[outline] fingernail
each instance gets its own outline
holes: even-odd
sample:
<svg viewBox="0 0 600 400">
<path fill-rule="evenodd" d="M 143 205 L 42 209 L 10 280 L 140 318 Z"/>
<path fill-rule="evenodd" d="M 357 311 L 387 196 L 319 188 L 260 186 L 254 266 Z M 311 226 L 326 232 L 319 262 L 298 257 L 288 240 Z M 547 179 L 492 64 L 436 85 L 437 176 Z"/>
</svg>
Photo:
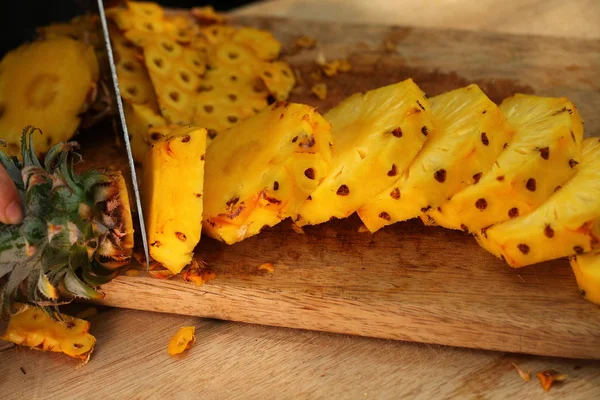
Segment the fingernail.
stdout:
<svg viewBox="0 0 600 400">
<path fill-rule="evenodd" d="M 20 202 L 18 201 L 14 201 L 6 208 L 5 213 L 7 219 L 10 224 L 17 224 L 21 222 L 23 218 L 23 214 Z"/>
</svg>

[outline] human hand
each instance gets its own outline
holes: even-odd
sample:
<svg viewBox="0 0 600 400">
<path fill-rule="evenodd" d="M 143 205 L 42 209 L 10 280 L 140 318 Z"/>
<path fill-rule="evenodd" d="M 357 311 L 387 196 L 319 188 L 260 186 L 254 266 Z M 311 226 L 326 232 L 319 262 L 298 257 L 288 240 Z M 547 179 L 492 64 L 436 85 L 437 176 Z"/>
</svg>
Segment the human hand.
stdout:
<svg viewBox="0 0 600 400">
<path fill-rule="evenodd" d="M 17 224 L 21 222 L 23 218 L 23 214 L 20 197 L 17 191 L 16 187 L 6 171 L 0 163 L 0 223 L 9 224 Z"/>
</svg>

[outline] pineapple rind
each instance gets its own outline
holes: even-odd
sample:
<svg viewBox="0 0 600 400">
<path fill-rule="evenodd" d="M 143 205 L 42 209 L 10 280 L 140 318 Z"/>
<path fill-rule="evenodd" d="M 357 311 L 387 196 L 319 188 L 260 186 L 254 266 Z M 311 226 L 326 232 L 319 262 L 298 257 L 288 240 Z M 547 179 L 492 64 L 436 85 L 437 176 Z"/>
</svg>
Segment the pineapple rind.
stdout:
<svg viewBox="0 0 600 400">
<path fill-rule="evenodd" d="M 590 253 L 574 256 L 570 258 L 570 263 L 576 278 L 582 297 L 591 302 L 600 305 L 600 251 L 595 251 Z"/>
<path fill-rule="evenodd" d="M 477 234 L 477 240 L 482 247 L 498 257 L 505 259 L 507 263 L 513 267 L 520 267 L 548 260 L 589 252 L 597 248 L 600 241 L 600 142 L 598 137 L 584 140 L 582 154 L 577 173 L 561 188 L 530 214 L 495 225 Z"/>
<path fill-rule="evenodd" d="M 165 138 L 154 143 L 148 152 L 144 164 L 142 189 L 148 238 L 150 245 L 150 256 L 175 274 L 179 272 L 192 261 L 193 251 L 200 240 L 202 224 L 204 174 L 204 158 L 206 146 L 206 129 L 190 127 L 174 127 Z"/>
<path fill-rule="evenodd" d="M 367 92 L 354 94 L 327 113 L 325 117 L 333 126 L 334 149 L 330 172 L 302 206 L 300 210 L 301 219 L 295 223 L 300 226 L 319 224 L 334 218 L 344 218 L 349 216 L 395 181 L 400 174 L 406 169 L 426 140 L 423 129 L 432 130 L 429 103 L 424 94 L 411 79 Z"/>
<path fill-rule="evenodd" d="M 489 172 L 484 175 L 477 185 L 473 185 L 458 193 L 438 209 L 431 210 L 428 215 L 439 225 L 447 228 L 468 230 L 473 232 L 518 216 L 526 215 L 542 204 L 557 188 L 572 177 L 576 172 L 576 168 L 569 165 L 570 160 L 579 161 L 583 136 L 583 127 L 582 120 L 575 106 L 565 98 L 553 98 L 524 95 L 516 95 L 504 100 L 500 107 L 510 123 L 516 128 L 516 133 L 506 150 L 501 153 Z M 479 199 L 486 199 L 486 209 L 477 208 L 476 204 Z"/>
<path fill-rule="evenodd" d="M 431 109 L 434 127 L 423 147 L 406 171 L 395 183 L 359 210 L 359 215 L 367 227 L 372 232 L 392 223 L 418 217 L 439 206 L 456 193 L 473 183 L 489 170 L 506 143 L 513 136 L 513 130 L 494 103 L 485 95 L 477 85 L 473 84 L 466 87 L 448 92 L 431 99 Z M 399 195 L 391 196 L 394 192 Z"/>
</svg>

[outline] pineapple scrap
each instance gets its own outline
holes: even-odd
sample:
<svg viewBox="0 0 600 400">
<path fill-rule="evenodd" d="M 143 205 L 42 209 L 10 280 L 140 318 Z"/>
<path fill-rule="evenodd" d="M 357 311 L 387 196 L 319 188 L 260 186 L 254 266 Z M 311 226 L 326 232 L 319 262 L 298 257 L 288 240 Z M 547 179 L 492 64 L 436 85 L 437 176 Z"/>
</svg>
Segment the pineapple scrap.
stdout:
<svg viewBox="0 0 600 400">
<path fill-rule="evenodd" d="M 576 171 L 576 160 L 580 159 L 583 130 L 582 120 L 575 106 L 565 98 L 554 98 L 525 95 L 516 95 L 504 100 L 500 106 L 500 110 L 515 129 L 515 135 L 489 171 L 483 175 L 477 184 L 469 187 L 455 195 L 438 209 L 431 210 L 429 214 L 438 224 L 446 228 L 459 229 L 476 232 L 488 226 L 531 213 L 551 196 L 557 188 L 572 178 Z"/>
<path fill-rule="evenodd" d="M 258 266 L 258 268 L 259 271 L 265 271 L 269 273 L 273 273 L 275 270 L 273 263 L 264 263 Z"/>
<path fill-rule="evenodd" d="M 433 130 L 424 125 L 421 131 L 428 139 L 405 173 L 402 169 L 393 183 L 384 191 L 357 212 L 367 227 L 373 232 L 387 225 L 417 217 L 441 206 L 446 200 L 470 185 L 477 184 L 483 175 L 490 169 L 508 141 L 512 138 L 514 131 L 495 104 L 485 95 L 477 85 L 473 84 L 466 87 L 448 92 L 431 99 L 431 111 L 435 125 Z M 427 107 L 421 102 L 420 109 L 424 111 Z"/>
<path fill-rule="evenodd" d="M 600 305 L 600 250 L 588 253 L 574 256 L 570 258 L 570 263 L 576 278 L 582 297 L 591 302 Z"/>
<path fill-rule="evenodd" d="M 90 307 L 76 314 L 76 318 L 87 320 L 88 319 L 94 317 L 98 315 L 98 311 L 96 307 Z"/>
<path fill-rule="evenodd" d="M 296 223 L 301 226 L 318 224 L 328 221 L 332 218 L 345 218 L 349 216 L 396 181 L 419 151 L 425 142 L 426 136 L 422 133 L 422 129 L 433 130 L 429 102 L 415 83 L 411 79 L 367 92 L 354 94 L 326 113 L 324 118 L 333 125 L 334 154 L 329 173 L 302 206 L 299 213 L 301 217 Z M 386 191 L 386 196 L 396 197 L 394 188 Z"/>
<path fill-rule="evenodd" d="M 96 338 L 89 333 L 91 324 L 87 321 L 62 314 L 60 315 L 61 321 L 53 319 L 40 308 L 27 306 L 22 306 L 19 312 L 11 316 L 7 329 L 0 339 L 19 345 L 23 345 L 38 350 L 57 352 L 62 353 L 87 363 L 94 349 Z"/>
<path fill-rule="evenodd" d="M 318 83 L 314 85 L 313 85 L 311 89 L 311 91 L 315 96 L 321 100 L 325 100 L 327 96 L 327 85 L 324 83 Z"/>
<path fill-rule="evenodd" d="M 216 137 L 208 149 L 205 178 L 204 229 L 209 236 L 231 244 L 257 234 L 265 226 L 273 226 L 288 217 L 296 217 L 300 206 L 327 174 L 331 155 L 331 125 L 311 107 L 298 104 L 276 103 L 268 109 L 238 124 Z"/>
<path fill-rule="evenodd" d="M 313 38 L 308 36 L 299 36 L 295 41 L 295 46 L 299 48 L 307 49 L 311 49 L 315 47 L 317 43 L 316 39 Z"/>
<path fill-rule="evenodd" d="M 8 146 L 9 155 L 19 155 L 21 132 L 25 126 L 33 125 L 43 131 L 44 135 L 34 135 L 33 140 L 37 154 L 46 153 L 54 144 L 70 139 L 80 124 L 81 116 L 95 100 L 97 92 L 97 84 L 99 77 L 99 66 L 93 47 L 79 41 L 63 37 L 29 43 L 7 53 L 0 62 L 0 131 Z"/>
<path fill-rule="evenodd" d="M 519 375 L 524 381 L 529 382 L 530 382 L 531 378 L 531 370 L 530 370 L 527 372 L 523 371 L 517 364 L 513 363 L 512 364 L 514 368 L 515 368 Z"/>
<path fill-rule="evenodd" d="M 156 111 L 151 107 L 144 104 L 138 104 L 125 102 L 124 109 L 130 140 L 133 158 L 137 163 L 143 163 L 145 156 L 153 141 L 153 128 L 165 126 L 167 123 L 164 118 Z"/>
<path fill-rule="evenodd" d="M 181 274 L 182 278 L 186 281 L 191 282 L 198 286 L 201 286 L 210 281 L 216 278 L 216 274 L 212 270 L 205 268 L 203 262 L 202 264 L 194 260 L 193 260 L 190 265 L 183 270 Z"/>
<path fill-rule="evenodd" d="M 222 24 L 226 22 L 226 18 L 223 14 L 216 12 L 212 6 L 206 6 L 202 7 L 193 7 L 190 12 L 193 17 L 201 24 L 203 25 Z"/>
<path fill-rule="evenodd" d="M 196 340 L 195 333 L 195 326 L 186 326 L 181 328 L 170 340 L 167 349 L 168 355 L 174 356 L 182 353 L 190 349 Z"/>
<path fill-rule="evenodd" d="M 193 251 L 200 239 L 202 223 L 204 170 L 207 131 L 203 128 L 185 127 L 173 127 L 166 137 L 155 142 L 146 156 L 143 171 L 142 197 L 144 205 L 147 234 L 150 245 L 150 256 L 174 274 L 178 273 L 192 261 Z"/>
<path fill-rule="evenodd" d="M 510 220 L 481 231 L 476 237 L 482 247 L 505 261 L 511 266 L 516 268 L 548 260 L 577 255 L 597 249 L 600 243 L 600 142 L 597 137 L 584 140 L 582 153 L 576 174 L 541 205 L 530 214 Z"/>
<path fill-rule="evenodd" d="M 558 382 L 562 382 L 566 380 L 567 376 L 563 374 L 560 374 L 555 371 L 551 369 L 536 373 L 536 376 L 540 382 L 541 385 L 545 392 L 548 392 L 555 381 Z"/>
<path fill-rule="evenodd" d="M 339 72 L 349 72 L 351 69 L 351 65 L 348 60 L 344 59 L 334 60 L 320 64 L 321 70 L 327 77 L 331 77 L 335 76 Z"/>
<path fill-rule="evenodd" d="M 241 27 L 235 31 L 232 37 L 232 41 L 245 45 L 253 51 L 259 60 L 270 61 L 277 59 L 281 51 L 281 43 L 275 39 L 271 32 L 249 27 Z"/>
</svg>

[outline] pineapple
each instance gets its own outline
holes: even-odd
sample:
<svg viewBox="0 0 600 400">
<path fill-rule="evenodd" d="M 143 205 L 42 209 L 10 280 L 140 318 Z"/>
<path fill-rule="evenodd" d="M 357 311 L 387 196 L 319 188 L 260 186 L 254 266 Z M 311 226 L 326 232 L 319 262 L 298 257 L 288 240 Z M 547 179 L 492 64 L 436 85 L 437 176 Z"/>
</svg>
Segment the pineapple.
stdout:
<svg viewBox="0 0 600 400">
<path fill-rule="evenodd" d="M 167 347 L 167 351 L 169 355 L 174 356 L 178 355 L 188 350 L 192 347 L 196 340 L 195 333 L 195 326 L 186 326 L 179 329 L 177 333 L 171 338 Z"/>
<path fill-rule="evenodd" d="M 150 256 L 176 275 L 192 261 L 193 251 L 200 239 L 202 225 L 204 170 L 204 165 L 206 142 L 206 128 L 174 127 L 162 138 L 157 140 L 147 154 L 144 164 L 142 190 L 148 240 L 150 244 Z"/>
<path fill-rule="evenodd" d="M 600 305 L 600 251 L 597 250 L 590 253 L 583 254 L 574 256 L 570 258 L 570 263 L 573 270 L 582 296 L 586 299 L 593 303 Z"/>
<path fill-rule="evenodd" d="M 19 345 L 23 345 L 38 350 L 57 352 L 82 360 L 86 363 L 89 359 L 96 343 L 95 337 L 89 333 L 91 323 L 87 321 L 62 314 L 55 313 L 54 318 L 37 308 L 24 305 L 20 307 L 19 311 L 10 318 L 6 332 L 0 335 L 0 339 Z"/>
<path fill-rule="evenodd" d="M 146 154 L 152 143 L 152 135 L 151 130 L 155 127 L 163 127 L 167 124 L 164 118 L 150 107 L 143 104 L 132 104 L 125 102 L 124 109 L 128 131 L 130 136 L 130 143 L 134 160 L 139 163 L 143 163 Z"/>
<path fill-rule="evenodd" d="M 366 203 L 392 184 L 406 169 L 425 142 L 427 133 L 432 130 L 430 106 L 424 94 L 411 79 L 367 92 L 355 94 L 328 112 L 324 117 L 333 125 L 334 149 L 330 172 L 300 209 L 301 218 L 296 225 L 318 224 L 334 218 L 344 218 L 349 216 Z"/>
<path fill-rule="evenodd" d="M 45 132 L 46 136 L 35 136 L 34 141 L 38 154 L 46 153 L 55 143 L 69 139 L 76 131 L 80 123 L 82 115 L 94 101 L 97 91 L 97 82 L 99 78 L 99 65 L 93 47 L 65 36 L 26 44 L 6 54 L 0 63 L 0 129 L 8 146 L 8 153 L 16 156 L 19 152 L 19 133 L 26 124 L 34 124 Z"/>
<path fill-rule="evenodd" d="M 23 223 L 19 225 L 0 225 L 0 303 L 3 312 L 10 312 L 14 301 L 41 306 L 50 314 L 50 306 L 56 305 L 61 296 L 68 298 L 78 297 L 91 299 L 103 297 L 94 288 L 112 279 L 115 275 L 114 269 L 129 263 L 133 247 L 133 226 L 127 189 L 121 173 L 89 171 L 77 176 L 72 169 L 79 156 L 73 151 L 77 148 L 76 142 L 61 143 L 50 149 L 42 166 L 35 154 L 33 140 L 35 129 L 27 126 L 22 135 L 22 161 L 7 156 L 0 150 L 0 162 L 17 186 L 21 194 L 25 216 Z"/>
<path fill-rule="evenodd" d="M 402 172 L 388 188 L 358 210 L 359 216 L 370 231 L 374 232 L 384 226 L 392 223 L 417 217 L 439 206 L 452 196 L 469 185 L 474 184 L 488 171 L 513 134 L 513 130 L 509 125 L 498 108 L 481 90 L 477 85 L 473 84 L 466 87 L 448 92 L 431 99 L 431 111 L 434 122 L 433 132 L 423 131 L 429 134 L 429 138 L 408 169 Z"/>
<path fill-rule="evenodd" d="M 475 232 L 489 226 L 509 219 L 528 214 L 537 208 L 558 188 L 576 173 L 576 166 L 580 156 L 583 137 L 583 127 L 581 118 L 575 106 L 565 98 L 552 98 L 524 95 L 516 95 L 503 101 L 500 109 L 517 131 L 513 139 L 509 142 L 506 150 L 502 152 L 489 172 L 483 175 L 479 182 L 458 193 L 438 209 L 432 210 L 429 216 L 438 224 L 447 228 L 458 229 Z"/>
<path fill-rule="evenodd" d="M 476 236 L 480 245 L 493 254 L 503 259 L 512 267 L 520 267 L 548 260 L 580 254 L 591 251 L 599 247 L 600 235 L 600 141 L 597 137 L 583 141 L 583 150 L 576 174 L 556 192 L 530 214 L 516 218 L 483 230 Z"/>
<path fill-rule="evenodd" d="M 326 176 L 331 158 L 331 125 L 311 107 L 299 104 L 277 103 L 271 107 L 223 132 L 214 139 L 207 152 L 204 198 L 204 231 L 209 235 L 230 244 L 237 242 L 256 234 L 265 226 L 273 226 L 288 217 L 296 217 L 300 206 Z"/>
</svg>

